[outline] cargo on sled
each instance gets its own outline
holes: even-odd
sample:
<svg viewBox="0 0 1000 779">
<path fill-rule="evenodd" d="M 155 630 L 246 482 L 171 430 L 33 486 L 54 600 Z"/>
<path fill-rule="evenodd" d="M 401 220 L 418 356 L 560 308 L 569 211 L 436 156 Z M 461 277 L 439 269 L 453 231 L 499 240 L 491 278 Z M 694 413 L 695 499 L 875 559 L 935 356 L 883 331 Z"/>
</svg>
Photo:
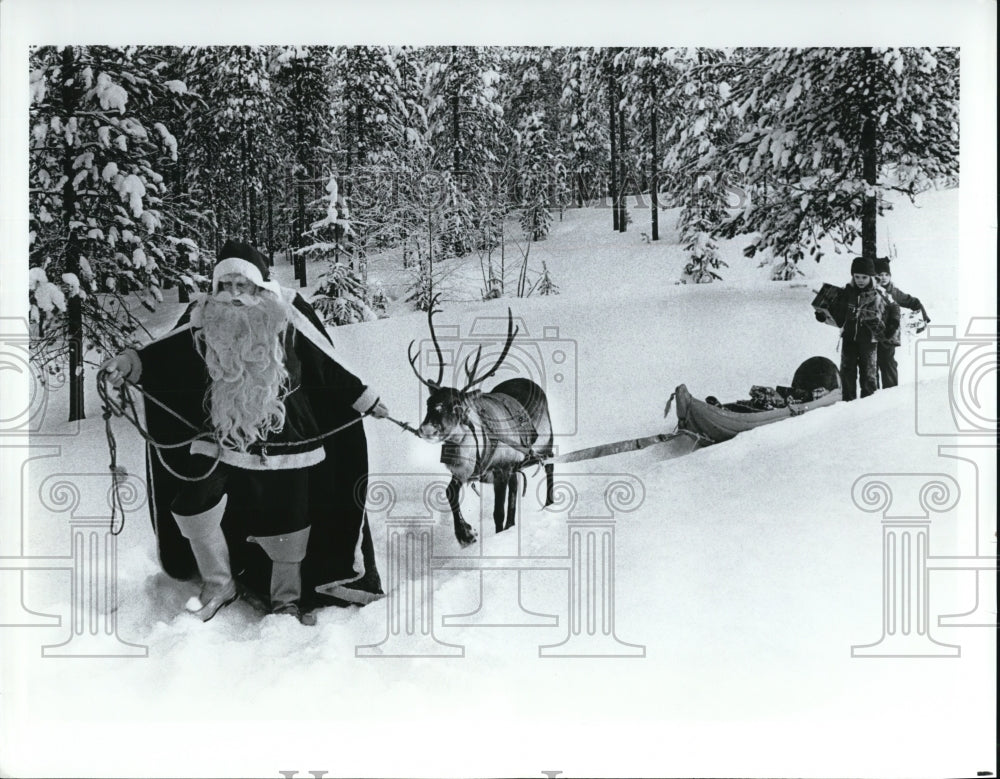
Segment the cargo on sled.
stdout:
<svg viewBox="0 0 1000 779">
<path fill-rule="evenodd" d="M 749 398 L 723 404 L 711 395 L 704 400 L 693 397 L 684 384 L 679 385 L 668 401 L 665 417 L 673 404 L 677 418 L 677 429 L 698 437 L 703 446 L 729 440 L 742 432 L 800 415 L 814 409 L 829 406 L 842 399 L 839 371 L 834 363 L 827 358 L 817 356 L 805 360 L 795 372 L 791 385 L 773 387 L 755 386 L 751 388 Z"/>
<path fill-rule="evenodd" d="M 799 415 L 813 409 L 831 405 L 842 398 L 839 373 L 836 365 L 828 358 L 816 356 L 805 360 L 796 371 L 790 387 L 752 386 L 749 399 L 723 404 L 711 397 L 703 401 L 693 398 L 684 384 L 679 385 L 668 401 L 664 416 L 668 416 L 672 407 L 676 409 L 678 424 L 673 432 L 614 442 L 575 451 L 549 458 L 548 462 L 565 463 L 576 462 L 647 449 L 658 459 L 669 459 L 689 454 L 699 448 L 730 439 L 744 431 Z"/>
</svg>

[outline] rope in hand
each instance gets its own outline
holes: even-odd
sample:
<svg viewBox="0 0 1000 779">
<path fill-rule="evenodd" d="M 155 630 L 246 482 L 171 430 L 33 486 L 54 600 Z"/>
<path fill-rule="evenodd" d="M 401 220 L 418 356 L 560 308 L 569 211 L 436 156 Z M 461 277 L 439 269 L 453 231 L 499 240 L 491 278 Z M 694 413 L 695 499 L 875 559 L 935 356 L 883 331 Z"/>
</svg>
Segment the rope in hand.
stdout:
<svg viewBox="0 0 1000 779">
<path fill-rule="evenodd" d="M 415 435 L 421 438 L 419 431 L 407 423 L 396 419 L 388 415 L 387 414 L 384 418 L 392 422 L 398 426 L 402 429 Z"/>
<path fill-rule="evenodd" d="M 200 431 L 198 427 L 134 383 L 125 381 L 117 388 L 119 395 L 118 401 L 113 399 L 103 372 L 97 376 L 98 393 L 101 399 L 106 436 L 110 457 L 109 469 L 112 476 L 112 504 L 111 527 L 112 533 L 117 536 L 124 527 L 124 508 L 121 496 L 121 489 L 128 474 L 126 468 L 117 464 L 117 443 L 110 422 L 113 416 L 123 417 L 133 425 L 156 455 L 166 471 L 179 480 L 191 482 L 204 480 L 213 472 L 221 460 L 222 447 L 217 438 L 209 433 Z M 189 428 L 197 432 L 194 436 L 172 444 L 157 442 L 142 424 L 133 398 L 127 389 L 134 389 L 151 402 Z M 207 440 L 216 444 L 217 450 L 213 463 L 206 473 L 193 477 L 178 473 L 165 461 L 162 450 L 188 446 L 198 440 Z M 267 448 L 280 448 L 284 446 L 299 446 L 323 440 L 361 421 L 364 417 L 358 417 L 320 435 L 292 443 L 272 444 Z M 419 436 L 418 431 L 406 423 L 387 416 L 388 419 L 407 431 Z M 121 525 L 116 529 L 116 517 L 120 511 L 122 519 Z"/>
<path fill-rule="evenodd" d="M 121 487 L 128 474 L 126 468 L 117 464 L 117 444 L 111 427 L 112 407 L 109 402 L 104 402 L 106 396 L 102 394 L 103 419 L 105 420 L 105 429 L 110 457 L 109 469 L 112 477 L 110 532 L 116 537 L 124 528 L 124 521 L 125 513 L 121 495 Z M 121 512 L 121 523 L 116 529 L 116 517 L 119 511 Z M 99 377 L 99 387 L 103 383 Z M 120 389 L 124 397 L 124 388 Z"/>
<path fill-rule="evenodd" d="M 213 436 L 200 430 L 188 420 L 134 384 L 125 380 L 118 388 L 120 399 L 117 403 L 111 397 L 102 372 L 98 377 L 98 392 L 102 400 L 106 429 L 110 451 L 116 452 L 116 443 L 110 424 L 110 416 L 117 416 L 126 418 L 136 429 L 154 452 L 166 471 L 179 480 L 192 482 L 206 479 L 217 467 L 221 457 L 221 446 L 218 450 L 215 458 L 206 473 L 195 477 L 186 476 L 175 471 L 165 460 L 161 450 L 185 447 L 197 440 L 216 441 Z M 156 441 L 142 425 L 132 396 L 127 392 L 127 388 L 134 389 L 186 426 L 198 432 L 194 436 L 172 444 L 168 444 Z M 116 489 L 115 501 L 120 502 Z"/>
</svg>

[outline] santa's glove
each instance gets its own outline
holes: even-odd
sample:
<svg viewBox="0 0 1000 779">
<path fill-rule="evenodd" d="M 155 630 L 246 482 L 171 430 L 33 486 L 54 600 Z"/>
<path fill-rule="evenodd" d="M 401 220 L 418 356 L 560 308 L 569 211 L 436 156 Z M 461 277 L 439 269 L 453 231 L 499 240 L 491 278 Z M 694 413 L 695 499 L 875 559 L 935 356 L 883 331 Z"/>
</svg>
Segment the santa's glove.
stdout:
<svg viewBox="0 0 1000 779">
<path fill-rule="evenodd" d="M 826 316 L 823 312 L 817 311 L 815 313 L 815 318 L 818 322 L 822 323 L 826 323 Z"/>
<path fill-rule="evenodd" d="M 114 387 L 119 387 L 125 380 L 133 383 L 137 382 L 141 374 L 141 361 L 136 351 L 132 349 L 127 350 L 103 363 L 100 367 L 100 375 Z"/>
<path fill-rule="evenodd" d="M 368 414 L 373 417 L 379 419 L 385 418 L 389 415 L 389 411 L 386 405 L 379 400 L 369 411 Z"/>
</svg>

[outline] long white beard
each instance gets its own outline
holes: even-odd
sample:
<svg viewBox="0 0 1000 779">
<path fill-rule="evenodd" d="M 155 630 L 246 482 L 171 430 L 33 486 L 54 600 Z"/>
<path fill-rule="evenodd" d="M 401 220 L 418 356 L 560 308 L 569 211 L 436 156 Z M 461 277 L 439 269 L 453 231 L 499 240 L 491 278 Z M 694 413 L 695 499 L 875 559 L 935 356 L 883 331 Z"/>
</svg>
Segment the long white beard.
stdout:
<svg viewBox="0 0 1000 779">
<path fill-rule="evenodd" d="M 284 393 L 287 388 L 288 374 L 284 361 L 283 333 L 289 318 L 286 304 L 276 297 L 264 294 L 256 305 L 234 305 L 211 296 L 204 300 L 200 314 L 203 327 L 197 333 L 204 346 L 205 359 L 211 382 L 206 402 L 219 442 L 226 448 L 245 451 L 253 444 L 282 429 L 285 421 Z"/>
</svg>

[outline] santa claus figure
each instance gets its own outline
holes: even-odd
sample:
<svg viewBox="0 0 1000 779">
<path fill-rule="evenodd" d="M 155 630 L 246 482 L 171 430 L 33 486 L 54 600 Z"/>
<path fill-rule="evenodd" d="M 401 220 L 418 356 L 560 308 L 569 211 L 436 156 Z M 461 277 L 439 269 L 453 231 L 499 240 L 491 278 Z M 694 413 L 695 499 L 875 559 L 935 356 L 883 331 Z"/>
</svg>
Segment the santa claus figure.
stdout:
<svg viewBox="0 0 1000 779">
<path fill-rule="evenodd" d="M 139 349 L 126 351 L 102 365 L 102 377 L 117 386 L 125 380 L 141 387 L 151 442 L 146 449 L 152 521 L 164 570 L 178 579 L 201 575 L 202 589 L 186 607 L 205 622 L 243 593 L 268 602 L 271 613 L 293 615 L 305 624 L 315 624 L 314 609 L 325 604 L 364 604 L 382 596 L 364 504 L 367 487 L 367 449 L 362 416 L 384 417 L 388 412 L 375 393 L 343 365 L 315 312 L 299 295 L 270 280 L 264 256 L 245 243 L 230 241 L 223 248 L 213 273 L 211 293 L 191 305 L 172 332 Z"/>
</svg>

